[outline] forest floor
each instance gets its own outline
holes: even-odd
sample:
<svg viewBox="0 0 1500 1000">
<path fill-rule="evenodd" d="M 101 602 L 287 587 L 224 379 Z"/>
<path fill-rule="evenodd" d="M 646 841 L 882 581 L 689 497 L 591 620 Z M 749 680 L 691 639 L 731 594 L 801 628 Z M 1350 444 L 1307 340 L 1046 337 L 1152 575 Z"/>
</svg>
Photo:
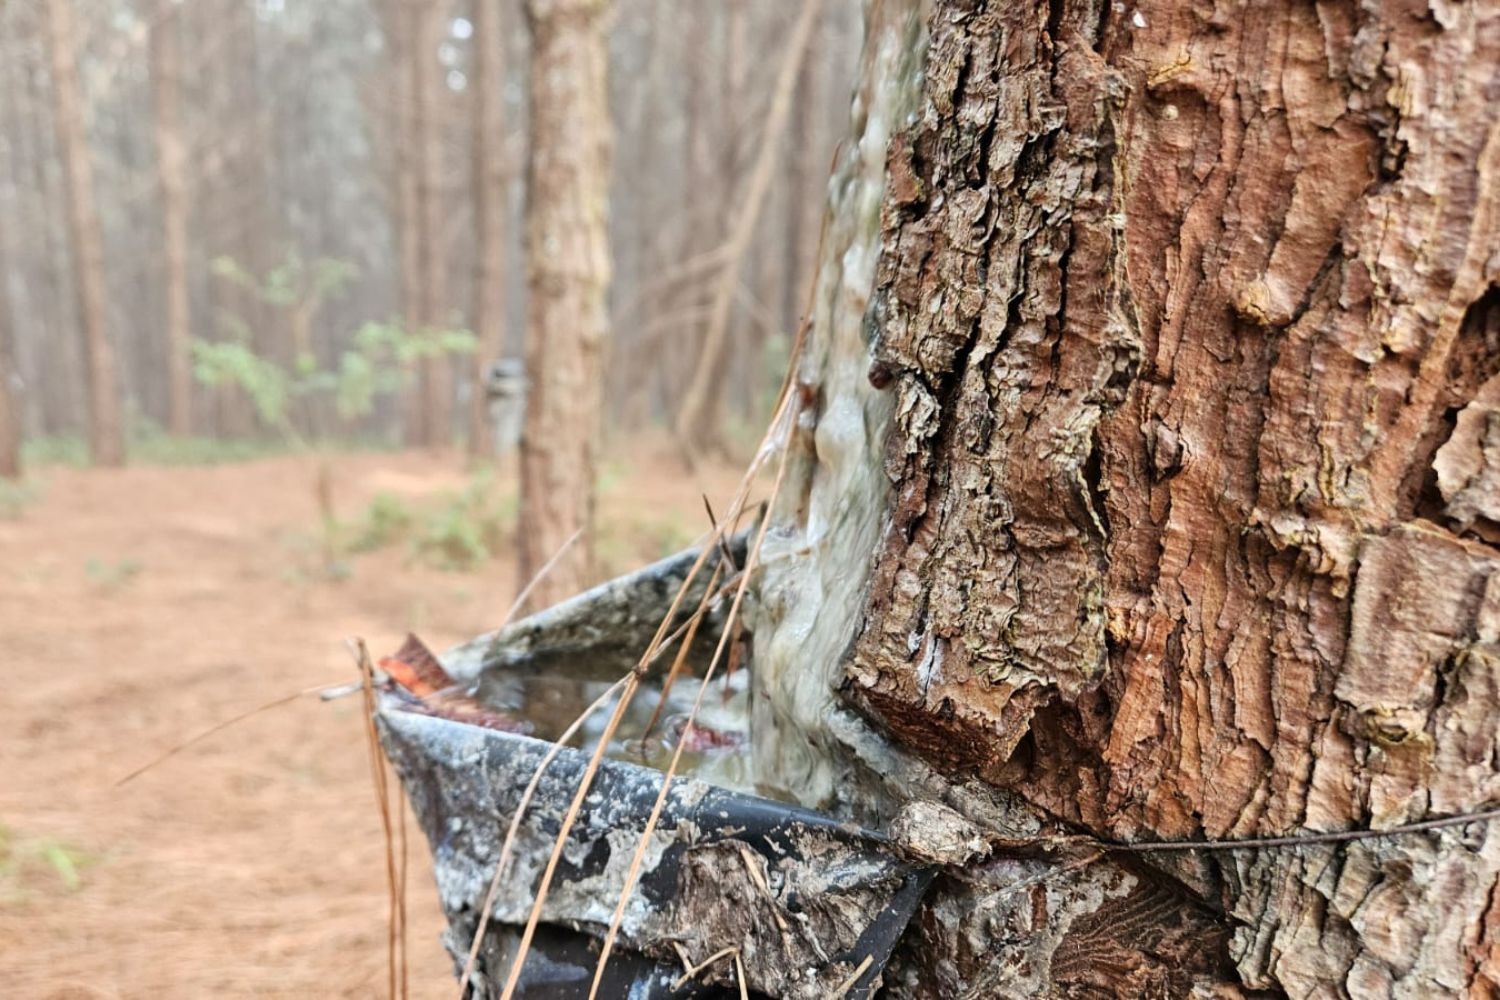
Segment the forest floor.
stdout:
<svg viewBox="0 0 1500 1000">
<path fill-rule="evenodd" d="M 309 460 L 285 456 L 217 466 L 40 470 L 0 521 L 0 644 L 5 660 L 0 708 L 0 993 L 9 998 L 376 997 L 386 990 L 386 897 L 383 850 L 357 696 L 326 703 L 311 695 L 264 711 L 168 759 L 121 788 L 116 781 L 160 752 L 215 723 L 277 698 L 357 676 L 342 640 L 363 635 L 377 655 L 394 649 L 408 629 L 440 648 L 495 626 L 515 588 L 510 540 L 493 558 L 462 573 L 433 564 L 514 515 L 514 486 L 507 477 L 477 486 L 455 455 L 347 454 L 335 459 L 338 514 L 371 551 L 347 554 L 341 579 L 321 571 Z M 705 527 L 700 492 L 726 502 L 739 473 L 725 464 L 690 477 L 667 449 L 643 444 L 603 473 L 600 556 L 606 570 L 619 571 L 679 548 Z M 456 993 L 423 839 L 413 826 L 409 894 L 411 997 L 452 998 Z"/>
</svg>

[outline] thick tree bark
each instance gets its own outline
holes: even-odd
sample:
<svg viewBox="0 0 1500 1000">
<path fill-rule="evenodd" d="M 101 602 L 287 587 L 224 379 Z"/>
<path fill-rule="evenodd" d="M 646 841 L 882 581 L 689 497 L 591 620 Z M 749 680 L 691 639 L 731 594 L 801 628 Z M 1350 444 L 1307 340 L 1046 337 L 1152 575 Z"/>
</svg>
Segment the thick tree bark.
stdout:
<svg viewBox="0 0 1500 1000">
<path fill-rule="evenodd" d="M 474 57 L 471 85 L 473 89 L 472 187 L 475 223 L 475 258 L 473 328 L 478 345 L 470 364 L 472 388 L 468 417 L 468 443 L 471 456 L 493 457 L 495 442 L 485 389 L 488 367 L 504 347 L 506 265 L 505 260 L 506 172 L 503 149 L 504 111 L 503 92 L 504 76 L 500 0 L 473 0 Z"/>
<path fill-rule="evenodd" d="M 607 237 L 608 166 L 610 146 L 604 32 L 608 0 L 528 0 L 526 10 L 531 41 L 530 130 L 526 224 L 528 307 L 526 363 L 530 382 L 521 448 L 520 573 L 528 580 L 579 530 L 584 533 L 537 586 L 535 604 L 543 607 L 580 590 L 592 563 L 596 465 L 602 401 L 602 359 L 607 333 L 606 297 L 610 273 Z"/>
<path fill-rule="evenodd" d="M 781 505 L 757 623 L 758 725 L 800 732 L 760 751 L 768 775 L 830 808 L 880 815 L 911 796 L 939 796 L 991 830 L 1074 828 L 1108 839 L 1241 838 L 1389 826 L 1475 810 L 1500 799 L 1500 551 L 1495 547 L 1500 436 L 1500 216 L 1500 11 L 1489 5 L 1224 4 L 937 1 L 917 119 L 891 138 L 869 344 L 850 336 L 827 273 L 820 280 L 818 324 L 801 379 L 792 494 Z M 1500 829 L 1479 823 L 1411 837 L 1155 858 L 1153 866 L 1090 860 L 1044 876 L 1047 892 L 1007 890 L 994 871 L 938 893 L 918 928 L 927 953 L 908 956 L 920 996 L 977 989 L 1032 996 L 1251 989 L 1302 997 L 1490 996 L 1500 989 Z M 838 684 L 897 748 L 889 751 L 830 694 Z"/>
<path fill-rule="evenodd" d="M 120 466 L 125 460 L 123 413 L 115 352 L 108 331 L 102 236 L 94 199 L 92 168 L 76 61 L 77 35 L 71 4 L 65 0 L 48 0 L 49 47 L 53 77 L 55 129 L 63 163 L 64 186 L 80 325 L 85 354 L 89 412 L 88 438 L 91 457 L 97 465 Z"/>
<path fill-rule="evenodd" d="M 190 302 L 187 263 L 187 213 L 188 205 L 185 146 L 182 135 L 181 106 L 182 51 L 177 6 L 173 0 L 159 0 L 150 31 L 150 57 L 160 200 L 162 209 L 168 401 L 168 428 L 175 435 L 188 435 L 192 428 L 192 392 Z"/>
</svg>

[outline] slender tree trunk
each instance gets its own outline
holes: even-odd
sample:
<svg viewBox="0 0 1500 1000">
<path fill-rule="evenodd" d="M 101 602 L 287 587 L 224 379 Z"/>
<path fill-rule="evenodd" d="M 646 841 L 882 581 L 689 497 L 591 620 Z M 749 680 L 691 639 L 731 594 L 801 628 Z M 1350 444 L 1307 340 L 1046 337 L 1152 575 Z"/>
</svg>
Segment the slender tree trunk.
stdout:
<svg viewBox="0 0 1500 1000">
<path fill-rule="evenodd" d="M 187 194 L 186 155 L 181 122 L 181 80 L 182 72 L 181 29 L 174 0 L 159 0 L 150 33 L 150 55 L 158 165 L 159 193 L 162 209 L 169 431 L 183 437 L 192 431 L 192 393 L 190 303 L 187 263 Z"/>
<path fill-rule="evenodd" d="M 66 303 L 60 287 L 59 274 L 66 269 L 66 248 L 58 230 L 61 213 L 53 210 L 51 174 L 47 166 L 57 159 L 49 153 L 49 134 L 54 131 L 44 119 L 49 102 L 42 91 L 47 53 L 36 46 L 19 44 L 22 39 L 44 36 L 46 10 L 35 7 L 27 12 L 31 23 L 18 24 L 7 62 L 11 73 L 0 87 L 0 98 L 10 122 L 10 175 L 16 186 L 17 203 L 25 208 L 15 219 L 11 233 L 30 233 L 30 253 L 12 258 L 18 270 L 31 337 L 15 342 L 19 360 L 23 342 L 30 347 L 31 371 L 45 370 L 49 377 L 33 387 L 26 400 L 35 426 L 43 433 L 60 434 L 77 431 L 85 425 L 79 416 L 83 406 L 78 392 L 84 381 L 78 338 L 67 332 Z"/>
<path fill-rule="evenodd" d="M 63 162 L 67 208 L 80 322 L 86 357 L 89 411 L 88 441 L 93 462 L 106 466 L 123 465 L 125 458 L 123 415 L 116 358 L 107 328 L 107 308 L 102 237 L 94 200 L 93 179 L 77 65 L 77 33 L 69 0 L 48 0 L 49 46 L 52 66 L 56 129 Z"/>
<path fill-rule="evenodd" d="M 383 8 L 390 65 L 390 130 L 393 152 L 393 212 L 399 276 L 399 301 L 403 327 L 412 334 L 423 326 L 422 278 L 418 202 L 418 160 L 416 146 L 416 61 L 419 55 L 414 32 L 417 9 L 412 0 L 388 0 Z M 411 385 L 405 390 L 401 401 L 403 441 L 410 446 L 424 443 L 426 435 L 420 368 L 413 366 Z"/>
<path fill-rule="evenodd" d="M 494 454 L 494 443 L 485 390 L 487 368 L 503 348 L 506 304 L 505 281 L 506 166 L 503 149 L 503 94 L 504 74 L 500 0 L 473 0 L 474 57 L 471 84 L 473 96 L 472 182 L 476 241 L 474 287 L 473 328 L 478 344 L 471 363 L 472 390 L 468 418 L 468 443 L 471 456 L 488 458 Z"/>
<path fill-rule="evenodd" d="M 413 138 L 418 159 L 417 212 L 420 233 L 419 252 L 423 325 L 431 330 L 450 326 L 446 244 L 444 228 L 443 168 L 444 116 L 446 83 L 436 54 L 445 19 L 443 4 L 434 0 L 416 0 L 413 63 L 413 89 L 416 100 Z M 421 370 L 424 445 L 441 448 L 451 440 L 453 409 L 452 363 L 447 355 L 425 358 Z"/>
<path fill-rule="evenodd" d="M 758 155 L 741 197 L 736 202 L 734 214 L 725 245 L 725 261 L 716 279 L 701 351 L 676 415 L 676 432 L 690 458 L 703 447 L 717 442 L 722 428 L 723 365 L 743 259 L 750 246 L 774 177 L 776 154 L 789 117 L 798 71 L 821 6 L 821 0 L 803 0 L 803 7 L 784 52 L 763 129 Z"/>
<path fill-rule="evenodd" d="M 714 161 L 715 131 L 712 110 L 712 63 L 715 51 L 711 44 L 716 4 L 689 4 L 683 12 L 678 45 L 688 51 L 682 95 L 682 188 L 695 193 L 722 182 Z M 705 297 L 717 267 L 695 267 L 684 279 L 659 289 L 655 315 L 647 318 L 662 325 L 662 337 L 667 342 L 680 341 L 682 349 L 660 352 L 656 371 L 643 373 L 643 382 L 653 377 L 660 382 L 669 420 L 675 419 L 674 406 L 691 378 L 695 364 L 693 347 L 702 341 L 703 308 L 699 300 Z M 727 206 L 707 203 L 700 196 L 687 199 L 682 215 L 686 217 L 677 250 L 682 268 L 721 253 L 727 229 Z M 660 230 L 652 232 L 662 246 Z"/>
<path fill-rule="evenodd" d="M 530 381 L 521 452 L 520 573 L 528 580 L 579 530 L 584 533 L 539 584 L 535 603 L 544 606 L 575 592 L 587 580 L 592 562 L 596 464 L 602 401 L 602 357 L 608 332 L 606 306 L 610 269 L 607 235 L 607 201 L 610 141 L 606 78 L 607 60 L 604 32 L 608 0 L 526 0 L 531 43 L 530 130 L 526 232 L 528 293 L 527 368 Z"/>
<path fill-rule="evenodd" d="M 766 774 L 807 800 L 870 820 L 915 797 L 942 799 L 997 836 L 1080 831 L 1111 840 L 1232 839 L 1380 828 L 1479 810 L 1500 800 L 1500 459 L 1500 123 L 1500 9 L 1442 4 L 1416 18 L 1395 9 L 1268 2 L 1199 7 L 1149 0 L 1124 8 L 1076 1 L 938 0 L 914 123 L 891 137 L 867 340 L 854 321 L 862 246 L 843 202 L 822 267 L 815 329 L 798 384 L 806 406 L 791 438 L 793 490 L 778 503 L 756 625 L 757 745 Z M 1047 858 L 1006 854 L 935 889 L 892 976 L 917 996 L 1230 995 L 1488 998 L 1500 990 L 1500 825 L 1476 823 L 1416 835 L 1216 852 Z M 867 82 L 862 146 L 904 115 Z"/>
<path fill-rule="evenodd" d="M 262 282 L 272 269 L 285 259 L 279 213 L 274 210 L 268 160 L 272 152 L 268 101 L 263 98 L 260 26 L 254 4 L 233 1 L 230 8 L 229 29 L 230 108 L 240 118 L 232 180 L 237 198 L 236 228 L 240 247 L 237 260 Z M 250 294 L 246 301 L 246 320 L 250 323 L 257 350 L 289 366 L 296 360 L 284 312 L 261 294 Z"/>
<path fill-rule="evenodd" d="M 10 270 L 11 249 L 10 244 L 11 230 L 0 230 L 0 478 L 18 478 L 22 472 L 21 448 L 26 410 L 20 397 L 20 369 L 14 325 L 14 304 L 11 297 Z M 17 87 L 13 86 L 10 72 L 0 73 L 0 127 L 9 130 L 7 134 L 17 138 L 22 131 L 15 104 Z M 0 195 L 6 186 L 11 188 L 12 204 L 19 204 L 19 179 L 22 174 L 19 144 L 13 137 L 5 166 L 11 183 L 0 186 Z M 7 37 L 0 48 L 11 67 L 20 48 Z"/>
<path fill-rule="evenodd" d="M 23 411 L 18 396 L 19 369 L 17 363 L 14 318 L 10 293 L 9 254 L 5 234 L 0 234 L 0 478 L 19 478 L 22 471 Z"/>
<path fill-rule="evenodd" d="M 198 92 L 204 109 L 201 121 L 203 157 L 194 167 L 193 213 L 208 261 L 225 256 L 252 273 L 258 273 L 246 237 L 249 213 L 260 211 L 261 201 L 248 181 L 253 175 L 243 164 L 250 131 L 246 120 L 243 73 L 245 42 L 239 34 L 247 29 L 238 0 L 181 4 L 177 16 L 183 19 L 195 43 L 190 51 L 212 52 L 213 58 L 201 61 L 204 71 Z M 214 277 L 208 281 L 205 315 L 215 316 L 218 340 L 240 340 L 264 352 L 260 314 L 264 304 L 254 291 L 236 282 Z M 223 385 L 213 393 L 215 431 L 221 437 L 245 438 L 256 433 L 256 416 L 249 397 L 235 385 Z"/>
<path fill-rule="evenodd" d="M 786 331 L 795 330 L 802 320 L 812 273 L 812 255 L 808 247 L 808 234 L 815 226 L 820 214 L 810 209 L 819 203 L 813 195 L 815 177 L 820 187 L 827 171 L 822 112 L 826 94 L 827 60 L 813 58 L 802 60 L 793 103 L 796 114 L 792 145 L 786 157 L 784 241 L 781 254 L 784 270 L 780 319 Z M 826 12 L 814 25 L 808 49 L 815 54 L 822 51 L 826 42 L 828 16 Z"/>
</svg>

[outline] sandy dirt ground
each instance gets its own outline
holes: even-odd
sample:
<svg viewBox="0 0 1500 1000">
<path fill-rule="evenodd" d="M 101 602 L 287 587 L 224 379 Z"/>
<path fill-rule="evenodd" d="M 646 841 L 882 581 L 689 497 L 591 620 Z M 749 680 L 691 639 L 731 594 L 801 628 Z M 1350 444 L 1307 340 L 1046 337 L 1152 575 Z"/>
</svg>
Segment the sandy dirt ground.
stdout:
<svg viewBox="0 0 1500 1000">
<path fill-rule="evenodd" d="M 0 700 L 0 996 L 10 998 L 377 997 L 386 993 L 384 854 L 357 697 L 326 703 L 308 696 L 251 717 L 117 788 L 118 778 L 204 727 L 276 698 L 356 676 L 342 640 L 363 635 L 376 653 L 392 651 L 409 628 L 440 648 L 494 626 L 516 583 L 509 553 L 468 574 L 415 565 L 402 544 L 352 558 L 350 578 L 333 582 L 309 570 L 315 522 L 308 461 L 288 456 L 211 468 L 47 469 L 34 474 L 37 494 L 14 519 L 0 520 L 0 646 L 5 662 Z M 724 503 L 738 477 L 727 465 L 690 476 L 663 449 L 642 448 L 603 476 L 604 559 L 617 564 L 646 560 L 704 527 L 700 491 Z M 339 511 L 352 518 L 380 491 L 421 502 L 467 481 L 459 458 L 416 454 L 343 455 L 335 463 Z M 409 899 L 411 997 L 456 996 L 423 840 L 413 826 Z"/>
</svg>

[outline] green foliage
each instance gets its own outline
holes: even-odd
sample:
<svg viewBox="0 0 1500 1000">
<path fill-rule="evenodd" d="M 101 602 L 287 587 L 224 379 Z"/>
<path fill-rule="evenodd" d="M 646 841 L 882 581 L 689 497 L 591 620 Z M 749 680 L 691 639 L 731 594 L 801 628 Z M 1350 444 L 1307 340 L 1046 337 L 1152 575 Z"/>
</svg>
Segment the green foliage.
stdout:
<svg viewBox="0 0 1500 1000">
<path fill-rule="evenodd" d="M 175 436 L 148 421 L 139 421 L 133 431 L 129 450 L 134 464 L 169 466 L 208 466 L 238 462 L 284 453 L 287 447 L 282 443 L 250 440 L 224 439 L 201 436 Z"/>
<path fill-rule="evenodd" d="M 289 433 L 288 405 L 294 393 L 292 376 L 273 362 L 256 354 L 248 344 L 237 341 L 209 341 L 198 339 L 192 345 L 195 377 L 203 384 L 211 387 L 238 386 L 252 402 L 261 420 L 268 425 Z"/>
<path fill-rule="evenodd" d="M 36 468 L 49 466 L 86 467 L 90 464 L 87 445 L 82 437 L 70 434 L 60 435 L 40 435 L 26 438 L 22 447 L 22 465 L 27 468 Z"/>
<path fill-rule="evenodd" d="M 303 435 L 296 421 L 300 403 L 316 400 L 330 401 L 342 421 L 349 422 L 371 414 L 379 397 L 400 391 L 414 360 L 473 351 L 476 339 L 466 331 L 441 329 L 409 331 L 394 323 L 366 323 L 355 333 L 348 348 L 330 365 L 324 367 L 303 342 L 297 345 L 299 353 L 289 365 L 255 352 L 247 331 L 231 323 L 231 338 L 217 341 L 196 340 L 193 345 L 195 375 L 202 384 L 218 387 L 237 387 L 251 400 L 262 423 L 278 432 L 288 445 L 298 450 L 320 454 L 314 492 L 319 507 L 324 577 L 337 578 L 348 574 L 338 557 L 340 527 L 334 511 L 332 470 L 318 443 Z M 312 314 L 325 297 L 339 292 L 355 273 L 354 266 L 324 258 L 307 265 L 294 253 L 261 281 L 227 257 L 216 261 L 213 268 L 220 277 L 251 291 L 270 305 L 289 311 L 294 333 L 307 337 Z"/>
<path fill-rule="evenodd" d="M 0 886 L 7 889 L 6 895 L 20 895 L 23 884 L 38 874 L 53 882 L 60 882 L 67 891 L 76 891 L 82 887 L 82 870 L 96 860 L 84 851 L 55 838 L 23 838 L 4 825 L 0 823 Z"/>
<path fill-rule="evenodd" d="M 404 501 L 392 494 L 381 492 L 374 497 L 368 506 L 363 519 L 355 526 L 347 544 L 348 550 L 355 553 L 369 552 L 392 545 L 409 537 L 418 516 Z"/>
<path fill-rule="evenodd" d="M 109 561 L 91 556 L 85 563 L 85 574 L 90 581 L 104 591 L 112 593 L 122 589 L 140 574 L 143 568 L 142 564 L 136 559 L 127 557 L 119 560 Z"/>
<path fill-rule="evenodd" d="M 596 476 L 596 489 L 599 494 L 608 494 L 613 492 L 618 488 L 629 478 L 631 470 L 628 464 L 618 452 L 610 451 L 604 455 Z"/>
<path fill-rule="evenodd" d="M 595 544 L 597 556 L 606 573 L 613 576 L 680 551 L 691 545 L 697 538 L 697 531 L 680 517 L 673 515 L 660 516 L 638 514 L 601 520 Z"/>
<path fill-rule="evenodd" d="M 223 439 L 201 436 L 180 437 L 172 435 L 150 421 L 137 420 L 131 430 L 129 452 L 133 465 L 192 466 L 225 464 L 286 452 L 286 444 L 263 441 Z M 34 469 L 60 466 L 82 468 L 89 467 L 87 446 L 83 439 L 69 434 L 28 438 L 23 447 L 23 466 Z"/>
<path fill-rule="evenodd" d="M 342 354 L 335 370 L 309 373 L 309 386 L 331 394 L 340 416 L 347 420 L 368 414 L 379 396 L 396 392 L 401 388 L 405 373 L 413 362 L 430 357 L 472 353 L 478 342 L 468 330 L 431 329 L 409 332 L 396 323 L 367 322 L 356 332 L 351 349 Z"/>
<path fill-rule="evenodd" d="M 697 534 L 680 519 L 675 517 L 657 520 L 649 526 L 648 536 L 656 550 L 655 558 L 660 559 L 682 551 L 694 543 Z"/>
<path fill-rule="evenodd" d="M 261 421 L 293 442 L 305 445 L 292 421 L 297 401 L 319 397 L 331 401 L 342 420 L 351 421 L 371 414 L 378 398 L 399 391 L 413 362 L 423 358 L 468 353 L 476 348 L 476 338 L 466 330 L 444 329 L 407 330 L 397 323 L 367 322 L 355 332 L 347 349 L 325 367 L 304 343 L 297 345 L 298 355 L 287 365 L 255 352 L 249 328 L 237 317 L 224 317 L 229 337 L 215 341 L 198 340 L 193 344 L 195 375 L 204 385 L 238 387 L 250 399 Z M 358 272 L 354 264 L 325 257 L 306 262 L 295 250 L 261 279 L 229 257 L 214 260 L 213 273 L 301 321 L 303 330 L 322 302 L 341 293 Z"/>
<path fill-rule="evenodd" d="M 0 478 L 0 520 L 19 520 L 26 508 L 36 501 L 41 493 L 39 485 L 33 480 L 13 480 Z"/>
<path fill-rule="evenodd" d="M 260 280 L 232 258 L 225 256 L 216 257 L 210 266 L 214 274 L 252 293 L 268 304 L 283 308 L 295 306 L 308 302 L 319 302 L 340 294 L 350 282 L 358 276 L 358 267 L 351 262 L 321 257 L 306 263 L 297 250 L 292 249 L 285 260 L 268 271 L 264 280 Z"/>
<path fill-rule="evenodd" d="M 499 492 L 491 475 L 481 474 L 473 478 L 463 489 L 445 494 L 436 503 L 417 508 L 387 492 L 375 495 L 360 520 L 347 531 L 346 551 L 362 553 L 405 543 L 410 560 L 451 572 L 473 572 L 502 552 L 515 525 L 516 503 L 513 495 Z"/>
<path fill-rule="evenodd" d="M 475 478 L 464 490 L 446 497 L 444 503 L 424 518 L 412 543 L 412 556 L 417 560 L 444 570 L 462 572 L 474 571 L 501 551 L 515 517 L 514 504 L 495 497 L 490 476 L 482 475 Z"/>
<path fill-rule="evenodd" d="M 234 340 L 194 342 L 195 375 L 201 383 L 211 386 L 237 385 L 252 402 L 262 422 L 294 440 L 299 439 L 291 420 L 292 405 L 295 400 L 317 397 L 331 398 L 340 417 L 346 421 L 369 415 L 379 397 L 395 393 L 403 386 L 410 363 L 423 358 L 471 352 L 476 347 L 473 335 L 463 330 L 426 330 L 410 333 L 394 323 L 366 323 L 356 334 L 350 349 L 342 353 L 332 367 L 321 368 L 313 358 L 303 356 L 290 369 L 256 353 L 246 342 Z"/>
</svg>

